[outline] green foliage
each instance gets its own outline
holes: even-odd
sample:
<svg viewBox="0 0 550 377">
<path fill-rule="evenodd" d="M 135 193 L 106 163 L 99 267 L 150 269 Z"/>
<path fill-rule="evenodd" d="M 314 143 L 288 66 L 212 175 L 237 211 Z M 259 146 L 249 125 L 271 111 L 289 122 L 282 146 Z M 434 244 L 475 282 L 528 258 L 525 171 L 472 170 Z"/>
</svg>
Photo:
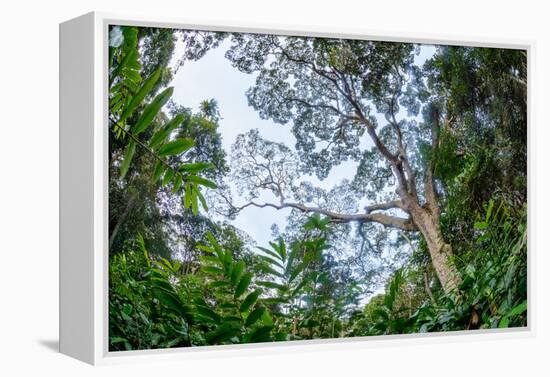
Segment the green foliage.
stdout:
<svg viewBox="0 0 550 377">
<path fill-rule="evenodd" d="M 168 142 L 158 149 L 158 154 L 161 156 L 165 156 L 178 155 L 186 151 L 193 146 L 193 141 L 189 139 L 179 139 Z"/>
<path fill-rule="evenodd" d="M 526 126 L 526 63 L 521 51 L 490 49 L 440 47 L 422 68 L 414 65 L 414 45 L 399 43 L 233 34 L 226 56 L 241 72 L 256 73 L 256 83 L 247 93 L 250 105 L 264 118 L 292 124 L 297 148 L 263 139 L 257 129 L 236 137 L 231 168 L 238 191 L 259 202 L 261 189 L 269 189 L 282 203 L 296 201 L 284 233 L 273 227 L 274 241 L 257 248 L 245 233 L 207 213 L 209 205 L 219 214 L 220 203 L 210 203 L 203 190 L 226 196 L 228 167 L 218 128 L 221 117 L 217 99 L 205 99 L 196 113 L 172 102 L 170 67 L 176 33 L 186 48 L 178 67 L 188 60 L 196 60 L 230 34 L 111 26 L 109 44 L 109 250 L 109 347 L 112 351 L 376 335 L 527 326 Z M 418 186 L 419 206 L 425 207 L 427 168 L 433 168 L 438 224 L 445 242 L 452 246 L 452 261 L 462 278 L 458 291 L 446 294 L 437 278 L 425 239 L 414 233 L 401 234 L 362 220 L 356 226 L 363 242 L 347 239 L 353 227 L 337 216 L 329 217 L 333 210 L 352 215 L 365 203 L 393 200 L 396 182 L 392 168 L 375 147 L 363 149 L 365 132 L 375 132 L 391 153 L 410 162 L 407 178 Z M 346 180 L 331 190 L 322 190 L 300 179 L 304 173 L 326 178 L 332 168 L 346 161 L 358 163 L 354 181 Z M 383 293 L 364 292 L 384 279 Z M 408 117 L 397 121 L 401 106 L 407 109 Z M 300 212 L 301 203 L 319 205 Z M 435 121 L 442 123 L 434 135 L 431 127 Z M 373 116 L 374 110 L 385 118 L 388 124 Z M 375 217 L 381 209 L 365 209 Z M 231 208 L 227 216 L 234 217 L 239 211 Z"/>
<path fill-rule="evenodd" d="M 109 326 L 110 350 L 122 350 L 145 349 L 173 347 L 190 345 L 189 325 L 191 318 L 189 309 L 183 300 L 176 291 L 173 285 L 172 279 L 179 266 L 164 259 L 156 260 L 151 259 L 145 248 L 143 240 L 140 236 L 137 243 L 138 250 L 111 256 L 109 271 Z"/>
<path fill-rule="evenodd" d="M 440 290 L 432 302 L 427 292 L 413 293 L 403 288 L 414 282 L 410 270 L 406 275 L 401 270 L 396 272 L 389 284 L 385 293 L 372 299 L 365 309 L 364 314 L 355 319 L 354 328 L 355 334 L 372 335 L 400 333 L 409 333 L 514 327 L 522 327 L 527 325 L 527 272 L 526 263 L 527 243 L 526 208 L 515 210 L 504 202 L 496 203 L 492 201 L 487 206 L 485 214 L 471 225 L 477 235 L 475 242 L 476 246 L 468 253 L 462 254 L 457 262 L 464 277 L 461 286 L 461 295 L 448 295 Z M 410 305 L 415 299 L 415 294 L 419 299 L 417 305 Z"/>
<path fill-rule="evenodd" d="M 110 33 L 109 108 L 110 129 L 109 144 L 110 251 L 114 253 L 123 252 L 125 240 L 133 239 L 138 232 L 143 234 L 147 244 L 157 255 L 170 256 L 173 250 L 173 241 L 167 231 L 174 223 L 174 216 L 166 217 L 166 202 L 159 202 L 160 197 L 166 190 L 181 197 L 194 214 L 199 215 L 201 206 L 205 213 L 209 208 L 203 195 L 204 189 L 216 187 L 215 181 L 226 172 L 225 154 L 220 147 L 220 136 L 215 122 L 191 113 L 185 109 L 174 109 L 171 102 L 172 89 L 166 87 L 168 57 L 174 47 L 169 45 L 173 32 L 166 33 L 162 30 L 127 27 L 111 27 Z M 191 216 L 184 216 L 187 222 L 194 223 L 198 234 L 203 232 L 208 220 L 195 218 Z M 196 247 L 196 239 L 189 238 L 190 247 Z M 153 40 L 163 45 L 152 44 Z"/>
<path fill-rule="evenodd" d="M 398 306 L 397 303 L 398 296 L 401 292 L 404 276 L 404 272 L 398 269 L 389 283 L 387 292 L 383 297 L 382 302 L 375 307 L 372 311 L 371 319 L 373 320 L 373 328 L 371 331 L 381 334 L 395 334 L 411 332 L 411 322 L 406 315 L 408 308 L 404 306 Z"/>
<path fill-rule="evenodd" d="M 322 296 L 312 297 L 326 278 L 314 270 L 313 265 L 322 259 L 322 251 L 328 247 L 322 234 L 295 243 L 287 254 L 285 242 L 281 239 L 270 244 L 271 249 L 261 248 L 265 253 L 260 270 L 266 270 L 275 281 L 255 279 L 256 273 L 247 270 L 244 260 L 235 258 L 232 251 L 220 245 L 212 233 L 207 233 L 208 245 L 198 246 L 203 253 L 200 259 L 201 267 L 197 274 L 185 274 L 182 263 L 164 258 L 150 257 L 141 235 L 125 253 L 112 256 L 110 263 L 110 350 L 124 350 L 179 346 L 277 341 L 328 336 L 337 336 L 343 327 L 333 306 L 328 310 L 321 305 Z M 327 221 L 315 217 L 308 221 L 308 230 L 314 223 L 316 231 L 322 232 Z M 322 324 L 330 318 L 330 327 Z"/>
<path fill-rule="evenodd" d="M 138 61 L 139 53 L 136 27 L 122 27 L 123 33 L 123 44 L 119 47 L 111 47 L 110 102 L 109 106 L 112 130 L 118 138 L 128 141 L 120 169 L 120 177 L 125 178 L 135 153 L 137 144 L 149 154 L 158 160 L 152 177 L 154 183 L 162 177 L 162 186 L 171 184 L 175 192 L 188 181 L 192 181 L 191 189 L 183 190 L 184 195 L 189 196 L 188 202 L 195 203 L 202 197 L 199 185 L 215 188 L 215 184 L 210 181 L 194 175 L 210 167 L 209 163 L 198 164 L 194 163 L 188 164 L 179 162 L 175 167 L 166 157 L 180 156 L 193 147 L 194 141 L 189 138 L 179 138 L 171 140 L 170 136 L 172 132 L 185 118 L 180 114 L 160 127 L 155 133 L 143 139 L 138 137 L 150 127 L 154 126 L 154 121 L 173 94 L 173 88 L 169 87 L 153 97 L 151 101 L 146 100 L 152 91 L 160 77 L 160 68 L 153 71 L 147 79 L 142 82 L 140 71 L 141 66 Z M 193 207 L 194 212 L 198 212 L 198 206 L 196 203 Z M 207 210 L 205 203 L 202 207 Z M 194 172 L 192 176 L 188 171 Z"/>
<path fill-rule="evenodd" d="M 205 276 L 206 289 L 204 293 L 204 297 L 194 301 L 201 303 L 201 308 L 208 313 L 212 323 L 206 330 L 205 339 L 211 344 L 270 341 L 272 325 L 269 311 L 263 305 L 260 297 L 262 290 L 258 288 L 254 289 L 251 285 L 253 275 L 245 270 L 245 263 L 241 260 L 235 260 L 232 251 L 221 247 L 212 234 L 208 233 L 209 246 L 202 245 L 201 248 L 206 254 L 202 259 L 203 264 L 201 269 Z"/>
</svg>

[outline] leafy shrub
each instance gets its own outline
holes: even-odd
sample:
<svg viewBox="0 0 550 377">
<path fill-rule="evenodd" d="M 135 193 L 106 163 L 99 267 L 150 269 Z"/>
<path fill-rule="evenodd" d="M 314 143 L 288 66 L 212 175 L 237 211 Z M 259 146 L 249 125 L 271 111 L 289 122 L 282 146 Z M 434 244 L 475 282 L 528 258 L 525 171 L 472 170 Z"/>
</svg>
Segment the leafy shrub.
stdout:
<svg viewBox="0 0 550 377">
<path fill-rule="evenodd" d="M 490 200 L 483 218 L 478 219 L 473 226 L 477 235 L 474 248 L 456 258 L 463 277 L 459 294 L 446 294 L 440 289 L 433 302 L 426 292 L 419 307 L 406 306 L 408 292 L 403 289 L 417 267 L 413 266 L 407 271 L 398 270 L 390 281 L 384 295 L 375 296 L 366 307 L 363 313 L 355 318 L 352 326 L 354 335 L 372 335 L 497 328 L 520 327 L 527 326 L 527 245 L 526 208 L 515 210 L 503 201 L 496 203 Z"/>
<path fill-rule="evenodd" d="M 110 350 L 125 350 L 291 340 L 313 335 L 321 325 L 322 314 L 311 295 L 323 277 L 313 269 L 307 270 L 313 262 L 320 259 L 322 252 L 327 246 L 323 236 L 308 238 L 294 244 L 288 254 L 283 240 L 271 244 L 272 249 L 261 248 L 266 255 L 262 256 L 264 263 L 260 268 L 274 280 L 259 280 L 256 274 L 248 270 L 243 259 L 235 259 L 232 251 L 221 247 L 212 233 L 207 233 L 208 245 L 198 246 L 205 253 L 200 258 L 200 270 L 195 273 L 184 273 L 180 262 L 150 255 L 141 236 L 123 253 L 112 255 L 110 263 L 109 317 Z M 323 223 L 316 217 L 305 225 L 318 230 Z M 332 318 L 332 332 L 336 323 Z"/>
</svg>

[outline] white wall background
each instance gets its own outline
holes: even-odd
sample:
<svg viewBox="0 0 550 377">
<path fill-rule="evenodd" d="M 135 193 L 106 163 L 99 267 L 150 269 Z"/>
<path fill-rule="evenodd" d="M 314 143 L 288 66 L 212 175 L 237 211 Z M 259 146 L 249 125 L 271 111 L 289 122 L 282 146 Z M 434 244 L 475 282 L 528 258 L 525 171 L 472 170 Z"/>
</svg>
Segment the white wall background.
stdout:
<svg viewBox="0 0 550 377">
<path fill-rule="evenodd" d="M 302 2 L 294 0 L 260 1 L 119 0 L 42 1 L 21 0 L 2 2 L 0 14 L 0 222 L 0 375 L 135 376 L 210 376 L 252 375 L 265 376 L 301 375 L 306 376 L 402 375 L 443 376 L 488 375 L 501 376 L 544 375 L 550 372 L 548 353 L 550 348 L 549 309 L 550 266 L 546 240 L 550 209 L 546 193 L 549 183 L 547 161 L 549 89 L 550 47 L 549 12 L 542 1 L 508 1 L 488 2 L 465 0 L 451 2 L 410 0 L 376 1 L 355 1 L 351 0 Z M 410 342 L 378 343 L 380 347 L 352 347 L 344 351 L 295 352 L 268 356 L 244 356 L 205 360 L 93 368 L 56 353 L 58 328 L 58 23 L 92 10 L 97 10 L 198 19 L 213 23 L 217 20 L 356 28 L 387 33 L 412 31 L 440 36 L 516 38 L 536 40 L 533 87 L 534 109 L 531 133 L 531 226 L 530 251 L 536 255 L 531 269 L 535 273 L 536 337 L 503 339 L 487 337 L 475 342 L 462 339 L 442 342 L 434 339 Z"/>
</svg>

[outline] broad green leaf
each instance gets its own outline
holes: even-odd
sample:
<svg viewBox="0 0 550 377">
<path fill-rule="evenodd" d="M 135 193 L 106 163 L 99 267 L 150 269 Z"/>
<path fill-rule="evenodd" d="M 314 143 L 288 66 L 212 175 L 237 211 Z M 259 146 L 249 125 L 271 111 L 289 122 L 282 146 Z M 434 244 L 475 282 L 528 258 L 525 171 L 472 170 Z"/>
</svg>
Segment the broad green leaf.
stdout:
<svg viewBox="0 0 550 377">
<path fill-rule="evenodd" d="M 137 70 L 135 69 L 136 65 L 137 64 L 133 64 L 133 62 L 129 62 L 127 66 L 123 68 L 122 72 L 125 77 L 126 78 L 132 81 L 137 84 L 139 84 L 142 80 L 141 76 Z"/>
<path fill-rule="evenodd" d="M 162 186 L 166 186 L 172 179 L 174 176 L 174 170 L 170 168 L 168 168 L 165 173 L 162 182 Z"/>
<path fill-rule="evenodd" d="M 133 349 L 130 343 L 127 339 L 119 337 L 110 337 L 110 343 L 114 345 L 115 344 L 119 343 L 123 343 L 125 347 L 126 350 L 131 350 Z"/>
<path fill-rule="evenodd" d="M 124 110 L 119 119 L 119 123 L 122 124 L 129 118 L 144 99 L 151 91 L 158 80 L 160 76 L 160 69 L 156 69 L 143 84 L 138 91 L 132 98 L 128 105 Z"/>
<path fill-rule="evenodd" d="M 289 282 L 291 282 L 306 268 L 309 263 L 306 261 L 304 261 L 293 270 L 290 274 L 289 278 Z"/>
<path fill-rule="evenodd" d="M 262 323 L 267 326 L 271 326 L 274 324 L 273 321 L 272 317 L 269 311 L 267 310 L 263 312 L 262 319 Z"/>
<path fill-rule="evenodd" d="M 474 223 L 474 229 L 479 230 L 484 230 L 488 227 L 488 223 L 484 221 L 480 222 L 478 222 Z"/>
<path fill-rule="evenodd" d="M 162 275 L 160 271 L 154 271 L 156 272 L 151 279 L 151 281 L 153 288 L 161 288 L 173 294 L 175 294 L 173 288 L 170 284 L 166 279 L 167 278 L 163 275 Z"/>
<path fill-rule="evenodd" d="M 282 297 L 268 297 L 266 298 L 262 298 L 262 303 L 269 305 L 271 305 L 284 304 L 288 302 L 286 298 Z"/>
<path fill-rule="evenodd" d="M 185 184 L 184 187 L 184 207 L 185 209 L 189 209 L 191 205 L 191 196 L 192 194 L 191 189 L 191 185 L 189 184 Z"/>
<path fill-rule="evenodd" d="M 223 302 L 218 305 L 217 306 L 221 309 L 237 309 L 237 305 L 235 303 L 231 302 Z M 227 317 L 224 319 L 227 320 Z M 240 319 L 239 320 L 240 322 Z"/>
<path fill-rule="evenodd" d="M 125 79 L 127 80 L 124 80 L 124 86 L 128 87 L 129 91 L 136 93 L 139 89 L 138 84 L 133 81 L 129 79 Z"/>
<path fill-rule="evenodd" d="M 220 261 L 223 263 L 225 262 L 225 254 L 222 249 L 220 245 L 218 243 L 216 239 L 211 232 L 207 232 L 206 235 L 210 244 L 211 244 Z"/>
<path fill-rule="evenodd" d="M 278 261 L 268 256 L 262 255 L 260 255 L 260 258 L 268 262 L 269 264 L 274 265 L 284 270 L 284 266 Z"/>
<path fill-rule="evenodd" d="M 154 148 L 163 142 L 168 138 L 170 134 L 178 125 L 182 123 L 185 118 L 183 114 L 178 114 L 172 119 L 163 127 L 153 135 L 149 143 L 150 148 Z"/>
<path fill-rule="evenodd" d="M 123 98 L 124 100 L 124 96 L 123 93 L 119 92 L 110 97 L 109 100 L 109 105 L 111 109 L 111 112 L 116 112 L 115 107 L 115 106 L 119 104 L 123 105 L 124 103 Z M 111 92 L 113 92 L 112 89 Z"/>
<path fill-rule="evenodd" d="M 283 291 L 287 289 L 287 287 L 283 285 L 274 282 L 268 281 L 259 281 L 255 284 L 269 288 L 278 289 Z"/>
<path fill-rule="evenodd" d="M 266 309 L 264 307 L 258 306 L 260 307 L 255 308 L 248 316 L 244 325 L 248 327 L 252 325 L 261 318 L 264 313 Z"/>
<path fill-rule="evenodd" d="M 134 70 L 139 74 L 140 71 L 142 67 L 137 55 L 134 56 L 136 57 L 130 60 L 129 60 L 126 66 L 126 68 L 129 68 Z M 142 81 L 142 78 L 140 74 L 139 79 L 137 82 L 138 83 Z"/>
<path fill-rule="evenodd" d="M 275 335 L 275 340 L 278 341 L 286 341 L 291 340 L 290 336 L 291 335 L 285 332 L 277 332 Z"/>
<path fill-rule="evenodd" d="M 159 348 L 165 349 L 166 348 L 171 348 L 175 346 L 183 340 L 188 338 L 188 336 L 186 332 L 185 334 L 179 335 L 174 338 L 172 338 L 159 344 Z M 182 333 L 178 331 L 177 333 L 180 334 Z"/>
<path fill-rule="evenodd" d="M 197 216 L 198 214 L 198 204 L 196 192 L 196 191 L 194 187 L 196 186 L 192 185 L 191 192 L 191 206 L 194 216 Z"/>
<path fill-rule="evenodd" d="M 212 322 L 217 323 L 220 321 L 220 316 L 211 309 L 205 306 L 197 306 L 196 308 L 198 313 L 205 317 L 209 318 Z"/>
<path fill-rule="evenodd" d="M 215 167 L 213 164 L 205 162 L 196 162 L 198 163 L 194 163 L 182 164 L 179 169 L 182 172 L 192 173 L 194 174 L 203 170 L 207 169 L 211 169 Z"/>
<path fill-rule="evenodd" d="M 193 300 L 196 306 L 210 307 L 209 306 L 206 302 L 203 297 L 195 297 Z"/>
<path fill-rule="evenodd" d="M 120 172 L 121 178 L 124 178 L 126 174 L 128 171 L 130 164 L 135 153 L 136 145 L 135 141 L 131 139 L 129 142 L 125 152 L 123 161 L 121 165 Z"/>
<path fill-rule="evenodd" d="M 278 259 L 280 259 L 282 260 L 280 255 L 274 251 L 271 250 L 263 247 L 256 247 L 267 254 L 272 256 Z"/>
<path fill-rule="evenodd" d="M 270 334 L 273 328 L 273 326 L 262 326 L 255 330 L 254 331 L 251 335 L 249 339 L 249 341 L 253 343 L 256 342 L 267 342 L 271 340 L 270 338 Z"/>
<path fill-rule="evenodd" d="M 136 48 L 135 48 L 128 49 L 124 49 L 124 57 L 123 57 L 121 62 L 117 65 L 113 72 L 111 73 L 110 78 L 111 84 L 114 80 L 114 79 L 120 76 L 124 68 L 129 66 L 131 61 L 133 61 L 137 59 L 138 53 Z M 125 35 L 126 42 L 130 42 L 126 39 L 126 36 Z"/>
<path fill-rule="evenodd" d="M 486 214 L 485 222 L 488 223 L 489 223 L 489 219 L 490 220 L 494 205 L 494 200 L 491 199 L 489 202 L 489 205 Z"/>
<path fill-rule="evenodd" d="M 249 273 L 245 273 L 241 278 L 238 285 L 237 286 L 234 294 L 234 298 L 239 298 L 246 290 L 250 284 L 251 283 L 252 275 Z"/>
<path fill-rule="evenodd" d="M 115 103 L 112 103 L 110 106 L 110 112 L 114 114 L 115 113 L 116 113 L 120 110 L 123 105 L 123 101 L 119 101 Z"/>
<path fill-rule="evenodd" d="M 182 176 L 179 174 L 177 174 L 175 179 L 174 180 L 172 191 L 174 193 L 178 192 L 179 188 L 180 189 L 183 182 Z"/>
<path fill-rule="evenodd" d="M 245 312 L 251 308 L 255 303 L 262 292 L 260 289 L 258 289 L 248 294 L 241 304 L 240 308 L 240 312 Z"/>
<path fill-rule="evenodd" d="M 133 48 L 137 47 L 137 41 L 138 31 L 137 27 L 129 26 L 125 26 L 121 27 L 124 37 L 124 44 Z"/>
<path fill-rule="evenodd" d="M 262 270 L 262 271 L 278 277 L 283 277 L 284 275 L 272 268 L 271 267 L 264 264 L 261 265 L 257 267 Z"/>
<path fill-rule="evenodd" d="M 169 87 L 155 97 L 151 103 L 146 106 L 140 118 L 137 122 L 132 128 L 132 132 L 137 135 L 144 131 L 148 127 L 149 127 L 152 121 L 161 109 L 171 97 L 173 93 L 173 87 Z"/>
<path fill-rule="evenodd" d="M 238 316 L 227 316 L 222 319 L 227 322 L 232 322 L 236 325 L 234 326 L 239 326 L 240 329 L 240 327 L 242 322 L 242 318 Z M 236 307 L 237 306 L 233 307 L 236 308 Z"/>
<path fill-rule="evenodd" d="M 128 304 L 124 304 L 123 308 L 123 312 L 127 315 L 130 315 L 133 309 L 132 305 Z"/>
<path fill-rule="evenodd" d="M 153 291 L 158 300 L 167 308 L 184 317 L 189 321 L 191 317 L 189 309 L 185 307 L 177 295 L 173 292 L 163 288 L 154 286 Z"/>
<path fill-rule="evenodd" d="M 377 308 L 373 310 L 373 315 L 378 317 L 384 320 L 384 321 L 388 321 L 389 319 L 388 313 L 385 310 L 381 308 Z"/>
<path fill-rule="evenodd" d="M 198 188 L 197 189 L 196 187 L 195 192 L 197 196 L 197 197 L 201 203 L 202 206 L 205 211 L 208 212 L 208 207 L 206 201 L 204 197 Z"/>
<path fill-rule="evenodd" d="M 218 258 L 213 256 L 208 255 L 206 256 L 202 256 L 200 257 L 201 261 L 206 262 L 204 263 L 209 262 L 218 265 L 223 266 L 223 263 L 219 261 L 219 259 Z M 201 244 L 197 247 L 200 248 Z M 210 251 L 211 253 L 211 250 Z"/>
<path fill-rule="evenodd" d="M 225 254 L 224 263 L 227 270 L 229 271 L 230 268 L 233 263 L 233 258 L 231 250 L 227 249 L 226 248 Z"/>
<path fill-rule="evenodd" d="M 510 317 L 521 314 L 527 310 L 527 299 L 520 304 L 510 310 L 506 315 L 508 317 Z"/>
<path fill-rule="evenodd" d="M 277 250 L 280 255 L 282 260 L 285 261 L 287 256 L 286 247 L 283 239 L 281 237 L 279 240 L 279 246 L 277 249 Z"/>
<path fill-rule="evenodd" d="M 508 316 L 504 316 L 499 322 L 498 327 L 501 328 L 508 328 L 509 326 L 509 318 Z"/>
<path fill-rule="evenodd" d="M 199 244 L 198 246 L 197 244 L 197 248 L 204 251 L 211 253 L 214 253 L 214 250 L 211 248 L 205 245 L 203 245 Z"/>
<path fill-rule="evenodd" d="M 161 156 L 171 156 L 178 155 L 186 151 L 191 148 L 194 144 L 193 140 L 188 138 L 181 138 L 169 142 L 165 144 L 159 148 L 158 153 Z"/>
<path fill-rule="evenodd" d="M 231 284 L 236 285 L 241 277 L 245 267 L 245 263 L 241 260 L 242 261 L 237 262 L 232 270 L 231 275 Z"/>
<path fill-rule="evenodd" d="M 226 322 L 220 325 L 214 330 L 206 334 L 205 339 L 210 344 L 216 344 L 227 340 L 231 338 L 240 333 L 240 329 L 230 323 Z"/>
<path fill-rule="evenodd" d="M 217 185 L 213 182 L 207 179 L 193 175 L 190 175 L 185 177 L 186 180 L 205 186 L 210 188 L 215 189 L 217 188 Z"/>
</svg>

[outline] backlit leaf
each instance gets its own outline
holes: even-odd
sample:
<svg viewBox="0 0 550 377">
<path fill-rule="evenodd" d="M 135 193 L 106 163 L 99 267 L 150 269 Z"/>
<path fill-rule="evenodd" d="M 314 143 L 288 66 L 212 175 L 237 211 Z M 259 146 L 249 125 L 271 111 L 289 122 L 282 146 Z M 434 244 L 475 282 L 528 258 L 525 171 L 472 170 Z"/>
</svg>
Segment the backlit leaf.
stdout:
<svg viewBox="0 0 550 377">
<path fill-rule="evenodd" d="M 181 138 L 169 142 L 159 148 L 158 153 L 161 156 L 169 156 L 178 155 L 186 151 L 191 148 L 194 144 L 193 140 L 188 138 Z"/>
</svg>

